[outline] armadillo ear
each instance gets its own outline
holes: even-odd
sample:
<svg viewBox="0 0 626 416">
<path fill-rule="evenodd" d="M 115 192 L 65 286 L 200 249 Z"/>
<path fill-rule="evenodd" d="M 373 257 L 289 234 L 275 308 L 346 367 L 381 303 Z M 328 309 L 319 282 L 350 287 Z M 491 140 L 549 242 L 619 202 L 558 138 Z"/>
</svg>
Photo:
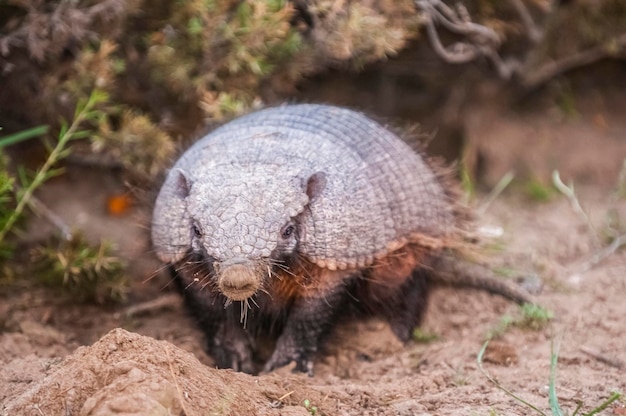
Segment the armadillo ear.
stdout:
<svg viewBox="0 0 626 416">
<path fill-rule="evenodd" d="M 191 183 L 186 173 L 180 169 L 175 169 L 170 172 L 165 181 L 155 202 L 151 230 L 153 243 L 156 253 L 160 260 L 169 263 L 174 263 L 182 259 L 191 246 L 190 218 L 187 209 L 186 198 L 190 193 Z"/>
<path fill-rule="evenodd" d="M 311 202 L 318 198 L 321 195 L 325 188 L 327 183 L 326 174 L 323 172 L 316 172 L 309 177 L 307 183 L 306 189 L 306 193 L 309 198 L 310 203 Z"/>
<path fill-rule="evenodd" d="M 185 173 L 182 169 L 177 169 L 172 173 L 176 176 L 175 183 L 175 189 L 174 191 L 177 196 L 184 199 L 189 195 L 191 184 Z"/>
</svg>

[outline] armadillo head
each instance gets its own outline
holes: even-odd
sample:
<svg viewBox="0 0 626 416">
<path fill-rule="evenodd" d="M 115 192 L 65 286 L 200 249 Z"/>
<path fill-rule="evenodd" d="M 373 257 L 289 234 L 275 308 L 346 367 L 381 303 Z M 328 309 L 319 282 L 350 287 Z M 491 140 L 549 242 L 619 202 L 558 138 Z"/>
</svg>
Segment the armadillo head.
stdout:
<svg viewBox="0 0 626 416">
<path fill-rule="evenodd" d="M 276 175 L 276 168 L 262 165 L 244 166 L 222 165 L 219 169 L 211 170 L 211 177 L 207 178 L 195 172 L 185 172 L 179 169 L 171 171 L 160 193 L 167 192 L 167 198 L 160 194 L 155 207 L 158 219 L 170 218 L 169 224 L 153 224 L 153 238 L 159 257 L 166 262 L 176 263 L 190 250 L 211 261 L 216 285 L 225 296 L 232 300 L 244 300 L 254 295 L 271 272 L 272 260 L 277 260 L 295 252 L 298 242 L 298 217 L 304 210 L 310 199 L 309 193 L 320 187 L 311 185 L 323 180 L 323 174 L 316 174 L 303 181 L 303 175 L 296 173 L 289 175 Z"/>
</svg>

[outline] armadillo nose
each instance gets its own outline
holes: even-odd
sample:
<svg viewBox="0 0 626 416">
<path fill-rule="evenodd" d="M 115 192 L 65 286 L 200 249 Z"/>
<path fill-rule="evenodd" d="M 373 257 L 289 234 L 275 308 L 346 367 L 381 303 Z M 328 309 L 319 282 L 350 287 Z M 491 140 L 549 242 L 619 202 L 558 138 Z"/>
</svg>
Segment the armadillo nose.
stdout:
<svg viewBox="0 0 626 416">
<path fill-rule="evenodd" d="M 254 263 L 247 261 L 245 262 L 236 262 L 222 263 L 218 269 L 218 286 L 222 293 L 231 300 L 238 301 L 244 300 L 254 295 L 260 286 L 261 278 L 255 271 Z"/>
</svg>

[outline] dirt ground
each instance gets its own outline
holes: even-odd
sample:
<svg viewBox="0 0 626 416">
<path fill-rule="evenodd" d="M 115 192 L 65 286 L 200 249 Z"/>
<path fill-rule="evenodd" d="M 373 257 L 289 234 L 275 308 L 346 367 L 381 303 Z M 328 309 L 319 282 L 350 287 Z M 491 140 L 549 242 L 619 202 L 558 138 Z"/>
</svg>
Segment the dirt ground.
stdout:
<svg viewBox="0 0 626 416">
<path fill-rule="evenodd" d="M 479 370 L 476 357 L 488 333 L 499 325 L 505 315 L 519 315 L 518 307 L 503 299 L 481 292 L 442 287 L 434 290 L 422 329 L 437 336 L 432 342 L 401 345 L 383 321 L 346 322 L 334 331 L 316 362 L 314 378 L 291 373 L 288 368 L 257 377 L 211 368 L 212 360 L 202 351 L 202 339 L 163 275 L 149 279 L 160 266 L 151 255 L 145 226 L 148 214 L 138 210 L 124 219 L 104 215 L 104 198 L 123 188 L 116 178 L 78 170 L 45 188 L 40 198 L 69 222 L 88 229 L 90 237 L 113 239 L 128 260 L 134 284 L 129 303 L 115 308 L 67 304 L 38 289 L 23 291 L 1 299 L 2 331 L 0 335 L 0 415 L 223 415 L 522 415 L 535 413 L 494 386 Z M 577 179 L 576 193 L 592 224 L 588 223 L 563 195 L 555 191 L 545 203 L 525 195 L 523 183 L 512 187 L 486 207 L 487 195 L 479 195 L 474 204 L 483 211 L 478 218 L 479 224 L 501 235 L 486 238 L 485 251 L 494 266 L 514 270 L 519 276 L 539 276 L 542 286 L 536 301 L 555 313 L 551 325 L 538 331 L 512 327 L 491 343 L 485 355 L 484 369 L 502 385 L 549 415 L 548 393 L 551 345 L 560 347 L 556 388 L 562 408 L 571 414 L 580 401 L 587 412 L 617 390 L 626 393 L 626 250 L 617 250 L 590 268 L 593 258 L 611 243 L 608 221 L 623 234 L 626 230 L 626 199 L 616 197 L 615 187 L 626 156 L 626 122 L 620 114 L 602 113 L 602 121 L 593 111 L 573 119 L 557 120 L 549 114 L 501 117 L 487 126 L 476 120 L 468 137 L 481 137 L 471 142 L 494 167 L 488 174 L 497 177 L 515 161 L 540 171 L 562 166 L 564 179 Z M 498 138 L 501 150 L 509 140 L 515 152 L 498 155 L 488 144 L 490 135 Z M 626 415 L 626 400 L 622 399 L 601 412 L 605 415 Z M 542 152 L 517 153 L 530 143 L 541 143 Z M 41 229 L 49 226 L 43 222 L 30 225 Z"/>
</svg>

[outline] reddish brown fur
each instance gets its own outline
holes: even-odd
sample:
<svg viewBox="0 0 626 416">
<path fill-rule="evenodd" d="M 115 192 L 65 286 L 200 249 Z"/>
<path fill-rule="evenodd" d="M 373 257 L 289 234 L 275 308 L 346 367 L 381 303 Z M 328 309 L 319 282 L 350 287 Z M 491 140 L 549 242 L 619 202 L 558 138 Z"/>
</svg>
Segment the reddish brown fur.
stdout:
<svg viewBox="0 0 626 416">
<path fill-rule="evenodd" d="M 344 285 L 349 278 L 356 275 L 364 281 L 365 293 L 361 290 L 359 294 L 372 299 L 385 299 L 395 295 L 397 291 L 412 275 L 413 270 L 417 268 L 428 268 L 427 262 L 428 256 L 433 254 L 436 249 L 415 243 L 406 245 L 383 258 L 375 261 L 372 265 L 361 269 L 333 270 L 322 268 L 311 262 L 302 259 L 287 272 L 280 269 L 263 287 L 272 297 L 273 308 L 280 308 L 301 297 L 322 297 L 332 289 L 338 286 Z"/>
<path fill-rule="evenodd" d="M 320 267 L 315 264 L 304 259 L 301 259 L 287 271 L 279 269 L 275 272 L 275 276 L 270 279 L 264 287 L 272 296 L 273 300 L 281 304 L 285 304 L 292 300 L 303 297 L 316 297 L 330 289 L 339 285 L 343 284 L 345 278 L 357 271 L 355 270 L 338 270 L 334 271 Z"/>
<path fill-rule="evenodd" d="M 416 244 L 408 244 L 374 263 L 371 267 L 371 271 L 369 278 L 373 286 L 378 286 L 390 288 L 396 288 L 402 285 L 411 275 L 412 271 L 419 267 L 425 267 L 427 257 L 432 250 L 424 246 Z"/>
</svg>

